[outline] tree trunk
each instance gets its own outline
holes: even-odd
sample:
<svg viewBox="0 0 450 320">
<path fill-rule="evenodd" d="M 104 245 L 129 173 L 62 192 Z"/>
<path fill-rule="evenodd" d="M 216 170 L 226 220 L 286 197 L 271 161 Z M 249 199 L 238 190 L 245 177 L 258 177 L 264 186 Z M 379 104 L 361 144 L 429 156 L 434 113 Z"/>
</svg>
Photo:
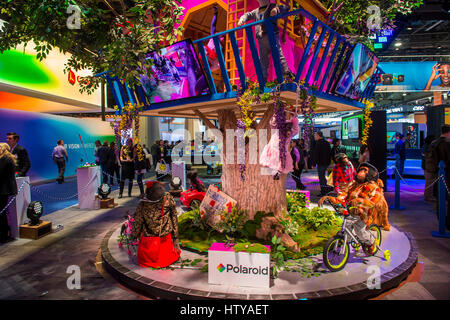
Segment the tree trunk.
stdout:
<svg viewBox="0 0 450 320">
<path fill-rule="evenodd" d="M 253 219 L 255 215 L 259 210 L 267 213 L 272 212 L 275 217 L 264 217 L 261 226 L 256 235 L 259 239 L 267 239 L 275 234 L 282 239 L 283 245 L 294 251 L 298 251 L 298 245 L 292 240 L 290 236 L 284 233 L 278 222 L 278 220 L 287 209 L 286 192 L 286 174 L 282 174 L 279 180 L 274 180 L 273 175 L 263 172 L 264 168 L 258 164 L 249 164 L 248 143 L 245 148 L 246 155 L 245 159 L 246 167 L 243 180 L 242 181 L 240 169 L 236 156 L 237 144 L 235 138 L 234 147 L 235 154 L 233 163 L 226 163 L 226 155 L 227 155 L 225 134 L 223 134 L 222 163 L 222 188 L 225 193 L 237 201 L 238 207 L 247 211 L 248 219 Z M 219 122 L 222 132 L 227 129 L 237 129 L 237 121 L 234 112 L 230 110 L 218 110 Z M 257 129 L 267 129 L 269 121 L 273 114 L 273 111 L 268 111 Z M 259 156 L 262 150 L 259 150 L 259 141 L 257 146 L 258 154 L 257 161 L 259 164 Z M 267 143 L 270 139 L 268 129 Z"/>
</svg>

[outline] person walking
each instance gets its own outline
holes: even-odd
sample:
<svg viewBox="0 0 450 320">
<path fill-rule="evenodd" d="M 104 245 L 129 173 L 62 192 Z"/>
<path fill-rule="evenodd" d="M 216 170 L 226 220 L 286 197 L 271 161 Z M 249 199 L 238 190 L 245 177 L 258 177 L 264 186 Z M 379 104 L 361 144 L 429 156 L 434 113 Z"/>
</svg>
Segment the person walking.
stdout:
<svg viewBox="0 0 450 320">
<path fill-rule="evenodd" d="M 135 144 L 133 151 L 134 161 L 134 168 L 136 173 L 137 181 L 140 191 L 140 198 L 143 199 L 145 195 L 144 192 L 143 180 L 144 174 L 148 171 L 146 170 L 147 166 L 144 150 L 140 144 Z"/>
<path fill-rule="evenodd" d="M 110 161 L 111 153 L 109 148 L 108 141 L 105 141 L 102 146 L 98 148 L 97 153 L 98 159 L 102 174 L 102 183 L 107 183 L 108 179 L 108 164 Z"/>
<path fill-rule="evenodd" d="M 94 155 L 95 157 L 95 163 L 98 165 L 100 165 L 98 154 L 98 151 L 101 146 L 102 146 L 100 140 L 96 140 L 95 143 Z"/>
<path fill-rule="evenodd" d="M 290 152 L 293 162 L 293 168 L 292 177 L 296 184 L 296 189 L 299 190 L 304 190 L 305 188 L 301 181 L 301 175 L 303 168 L 304 164 L 304 160 L 301 155 L 299 149 L 297 145 L 297 141 L 293 140 L 291 140 L 290 147 Z"/>
<path fill-rule="evenodd" d="M 435 181 L 437 177 L 438 169 L 439 169 L 434 160 L 432 156 L 432 152 L 431 143 L 435 140 L 435 136 L 431 134 L 427 136 L 424 140 L 424 144 L 422 148 L 422 157 L 421 166 L 424 171 L 425 182 L 424 193 L 424 197 L 425 201 L 432 202 L 436 201 L 436 199 L 433 195 L 433 189 L 430 184 Z"/>
<path fill-rule="evenodd" d="M 445 182 L 448 189 L 450 186 L 450 125 L 444 125 L 441 129 L 441 136 L 433 142 L 431 146 L 432 152 L 432 156 L 436 167 L 439 168 L 440 161 L 443 161 L 445 165 Z M 448 192 L 446 192 L 446 210 L 447 208 L 446 217 L 446 228 L 450 230 L 450 196 Z M 439 198 L 437 204 L 437 215 L 439 212 Z M 436 193 L 438 190 L 436 187 Z"/>
<path fill-rule="evenodd" d="M 120 181 L 120 161 L 114 140 L 109 144 L 108 151 L 107 149 L 108 155 L 106 164 L 106 168 L 107 176 L 109 176 L 110 185 L 114 185 L 114 175 L 116 175 L 117 182 L 119 185 Z M 108 179 L 104 180 L 107 181 Z"/>
<path fill-rule="evenodd" d="M 316 142 L 314 150 L 314 159 L 317 166 L 318 175 L 320 184 L 320 195 L 324 196 L 328 193 L 329 189 L 325 175 L 328 167 L 331 161 L 331 148 L 329 142 L 323 138 L 323 134 L 321 131 L 317 131 L 314 136 Z"/>
<path fill-rule="evenodd" d="M 10 153 L 15 156 L 16 160 L 16 165 L 15 172 L 17 172 L 17 176 L 21 177 L 25 177 L 27 173 L 31 166 L 27 151 L 23 146 L 17 145 L 20 138 L 18 134 L 14 132 L 9 132 L 11 133 L 7 133 L 6 141 L 10 148 Z"/>
<path fill-rule="evenodd" d="M 398 134 L 398 140 L 395 145 L 394 152 L 396 160 L 395 165 L 399 174 L 402 176 L 403 174 L 404 168 L 404 164 L 406 159 L 405 138 L 403 134 Z"/>
<path fill-rule="evenodd" d="M 304 163 L 303 168 L 304 172 L 308 172 L 308 157 L 309 159 L 308 151 L 305 145 L 305 141 L 302 137 L 298 142 L 297 146 L 299 150 L 301 158 L 302 158 Z"/>
<path fill-rule="evenodd" d="M 151 146 L 151 150 L 150 151 L 155 169 L 156 169 L 158 156 L 160 146 L 160 140 L 155 140 L 154 144 Z"/>
<path fill-rule="evenodd" d="M 9 201 L 9 197 L 13 196 L 17 194 L 17 186 L 15 176 L 16 158 L 10 152 L 10 148 L 8 144 L 4 143 L 0 143 L 0 243 L 7 242 L 10 236 L 10 229 L 8 224 L 7 213 L 7 209 L 3 211 L 6 207 Z"/>
<path fill-rule="evenodd" d="M 58 170 L 58 176 L 56 180 L 59 184 L 63 183 L 64 182 L 65 162 L 66 160 L 68 163 L 68 155 L 66 149 L 65 149 L 63 140 L 58 140 L 57 142 L 57 146 L 55 146 L 53 151 L 52 156 L 53 161 L 57 164 Z"/>
<path fill-rule="evenodd" d="M 133 184 L 134 174 L 135 176 L 134 167 L 134 157 L 133 142 L 131 138 L 128 138 L 125 146 L 121 148 L 120 156 L 121 166 L 121 176 L 120 183 L 119 198 L 122 198 L 123 194 L 125 180 L 129 179 L 128 190 L 128 196 L 131 197 L 131 195 Z"/>
</svg>

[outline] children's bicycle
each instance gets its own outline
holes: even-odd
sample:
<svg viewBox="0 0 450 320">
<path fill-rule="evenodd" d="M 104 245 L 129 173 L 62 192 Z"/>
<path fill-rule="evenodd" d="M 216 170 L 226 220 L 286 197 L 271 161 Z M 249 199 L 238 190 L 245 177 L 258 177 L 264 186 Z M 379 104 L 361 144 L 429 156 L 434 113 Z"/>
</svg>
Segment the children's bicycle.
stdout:
<svg viewBox="0 0 450 320">
<path fill-rule="evenodd" d="M 335 205 L 328 201 L 338 215 L 344 216 L 344 218 L 341 229 L 334 237 L 330 238 L 324 247 L 323 254 L 323 261 L 327 268 L 332 272 L 336 272 L 342 270 L 348 262 L 350 251 L 350 244 L 357 252 L 361 247 L 368 256 L 374 256 L 381 247 L 382 235 L 380 227 L 376 224 L 372 224 L 367 228 L 373 240 L 373 245 L 370 246 L 363 243 L 359 240 L 352 226 L 356 218 L 350 215 L 344 215 L 342 212 L 343 210 Z M 385 259 L 389 260 L 389 251 L 385 250 Z"/>
</svg>

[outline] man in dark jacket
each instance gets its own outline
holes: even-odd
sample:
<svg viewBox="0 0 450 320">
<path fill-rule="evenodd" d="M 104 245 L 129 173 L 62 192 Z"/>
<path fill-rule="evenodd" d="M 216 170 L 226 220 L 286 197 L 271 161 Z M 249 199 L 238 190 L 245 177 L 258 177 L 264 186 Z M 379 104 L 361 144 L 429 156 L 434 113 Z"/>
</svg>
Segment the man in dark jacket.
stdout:
<svg viewBox="0 0 450 320">
<path fill-rule="evenodd" d="M 445 167 L 445 180 L 448 187 L 450 187 L 450 125 L 444 125 L 441 129 L 441 136 L 437 139 L 431 143 L 432 155 L 436 168 L 439 168 L 439 164 L 441 160 L 444 161 Z M 450 229 L 450 206 L 449 195 L 447 191 L 447 198 L 446 196 L 447 203 L 446 225 L 447 229 Z M 439 212 L 439 198 L 438 200 L 437 213 Z"/>
<path fill-rule="evenodd" d="M 405 142 L 405 138 L 403 134 L 398 134 L 398 140 L 395 145 L 394 153 L 396 158 L 396 160 L 395 164 L 399 174 L 403 176 L 404 166 L 404 165 L 406 158 Z"/>
<path fill-rule="evenodd" d="M 157 162 L 158 158 L 158 153 L 160 153 L 160 149 L 159 144 L 160 144 L 159 140 L 155 140 L 154 144 L 151 146 L 151 150 L 150 153 L 152 156 L 153 163 L 156 169 Z"/>
<path fill-rule="evenodd" d="M 108 163 L 110 162 L 109 158 L 111 157 L 111 154 L 109 146 L 108 141 L 105 141 L 102 146 L 98 148 L 97 153 L 98 158 L 102 173 L 102 183 L 107 183 L 108 179 L 107 173 L 108 169 Z"/>
<path fill-rule="evenodd" d="M 25 148 L 17 144 L 19 140 L 19 136 L 16 132 L 11 132 L 7 134 L 6 142 L 10 146 L 11 152 L 16 158 L 17 162 L 16 167 L 16 171 L 19 177 L 24 177 L 27 173 L 30 168 L 30 161 L 27 152 Z"/>
<path fill-rule="evenodd" d="M 327 168 L 330 164 L 331 160 L 331 148 L 329 142 L 324 139 L 321 131 L 316 132 L 314 137 L 316 141 L 314 152 L 314 157 L 317 168 L 319 179 L 321 191 L 321 196 L 325 196 L 332 187 L 327 187 L 327 181 L 325 176 Z"/>
</svg>

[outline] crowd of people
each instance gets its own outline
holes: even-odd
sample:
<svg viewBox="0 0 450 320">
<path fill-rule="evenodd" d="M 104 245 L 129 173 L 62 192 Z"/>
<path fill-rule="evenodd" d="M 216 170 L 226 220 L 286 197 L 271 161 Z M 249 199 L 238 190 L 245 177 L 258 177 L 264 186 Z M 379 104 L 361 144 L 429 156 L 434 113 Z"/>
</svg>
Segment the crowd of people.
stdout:
<svg viewBox="0 0 450 320">
<path fill-rule="evenodd" d="M 366 145 L 361 145 L 358 159 L 350 160 L 346 153 L 346 149 L 341 144 L 340 139 L 334 138 L 331 145 L 320 130 L 314 134 L 314 139 L 310 144 L 309 148 L 306 147 L 304 139 L 291 140 L 290 153 L 294 164 L 294 168 L 291 175 L 296 184 L 296 189 L 305 191 L 306 187 L 301 181 L 301 176 L 303 172 L 308 172 L 309 169 L 316 167 L 320 186 L 320 192 L 319 196 L 324 196 L 333 191 L 339 191 L 339 185 L 347 183 L 353 179 L 356 174 L 355 167 L 362 163 L 370 162 L 370 147 Z"/>
</svg>

